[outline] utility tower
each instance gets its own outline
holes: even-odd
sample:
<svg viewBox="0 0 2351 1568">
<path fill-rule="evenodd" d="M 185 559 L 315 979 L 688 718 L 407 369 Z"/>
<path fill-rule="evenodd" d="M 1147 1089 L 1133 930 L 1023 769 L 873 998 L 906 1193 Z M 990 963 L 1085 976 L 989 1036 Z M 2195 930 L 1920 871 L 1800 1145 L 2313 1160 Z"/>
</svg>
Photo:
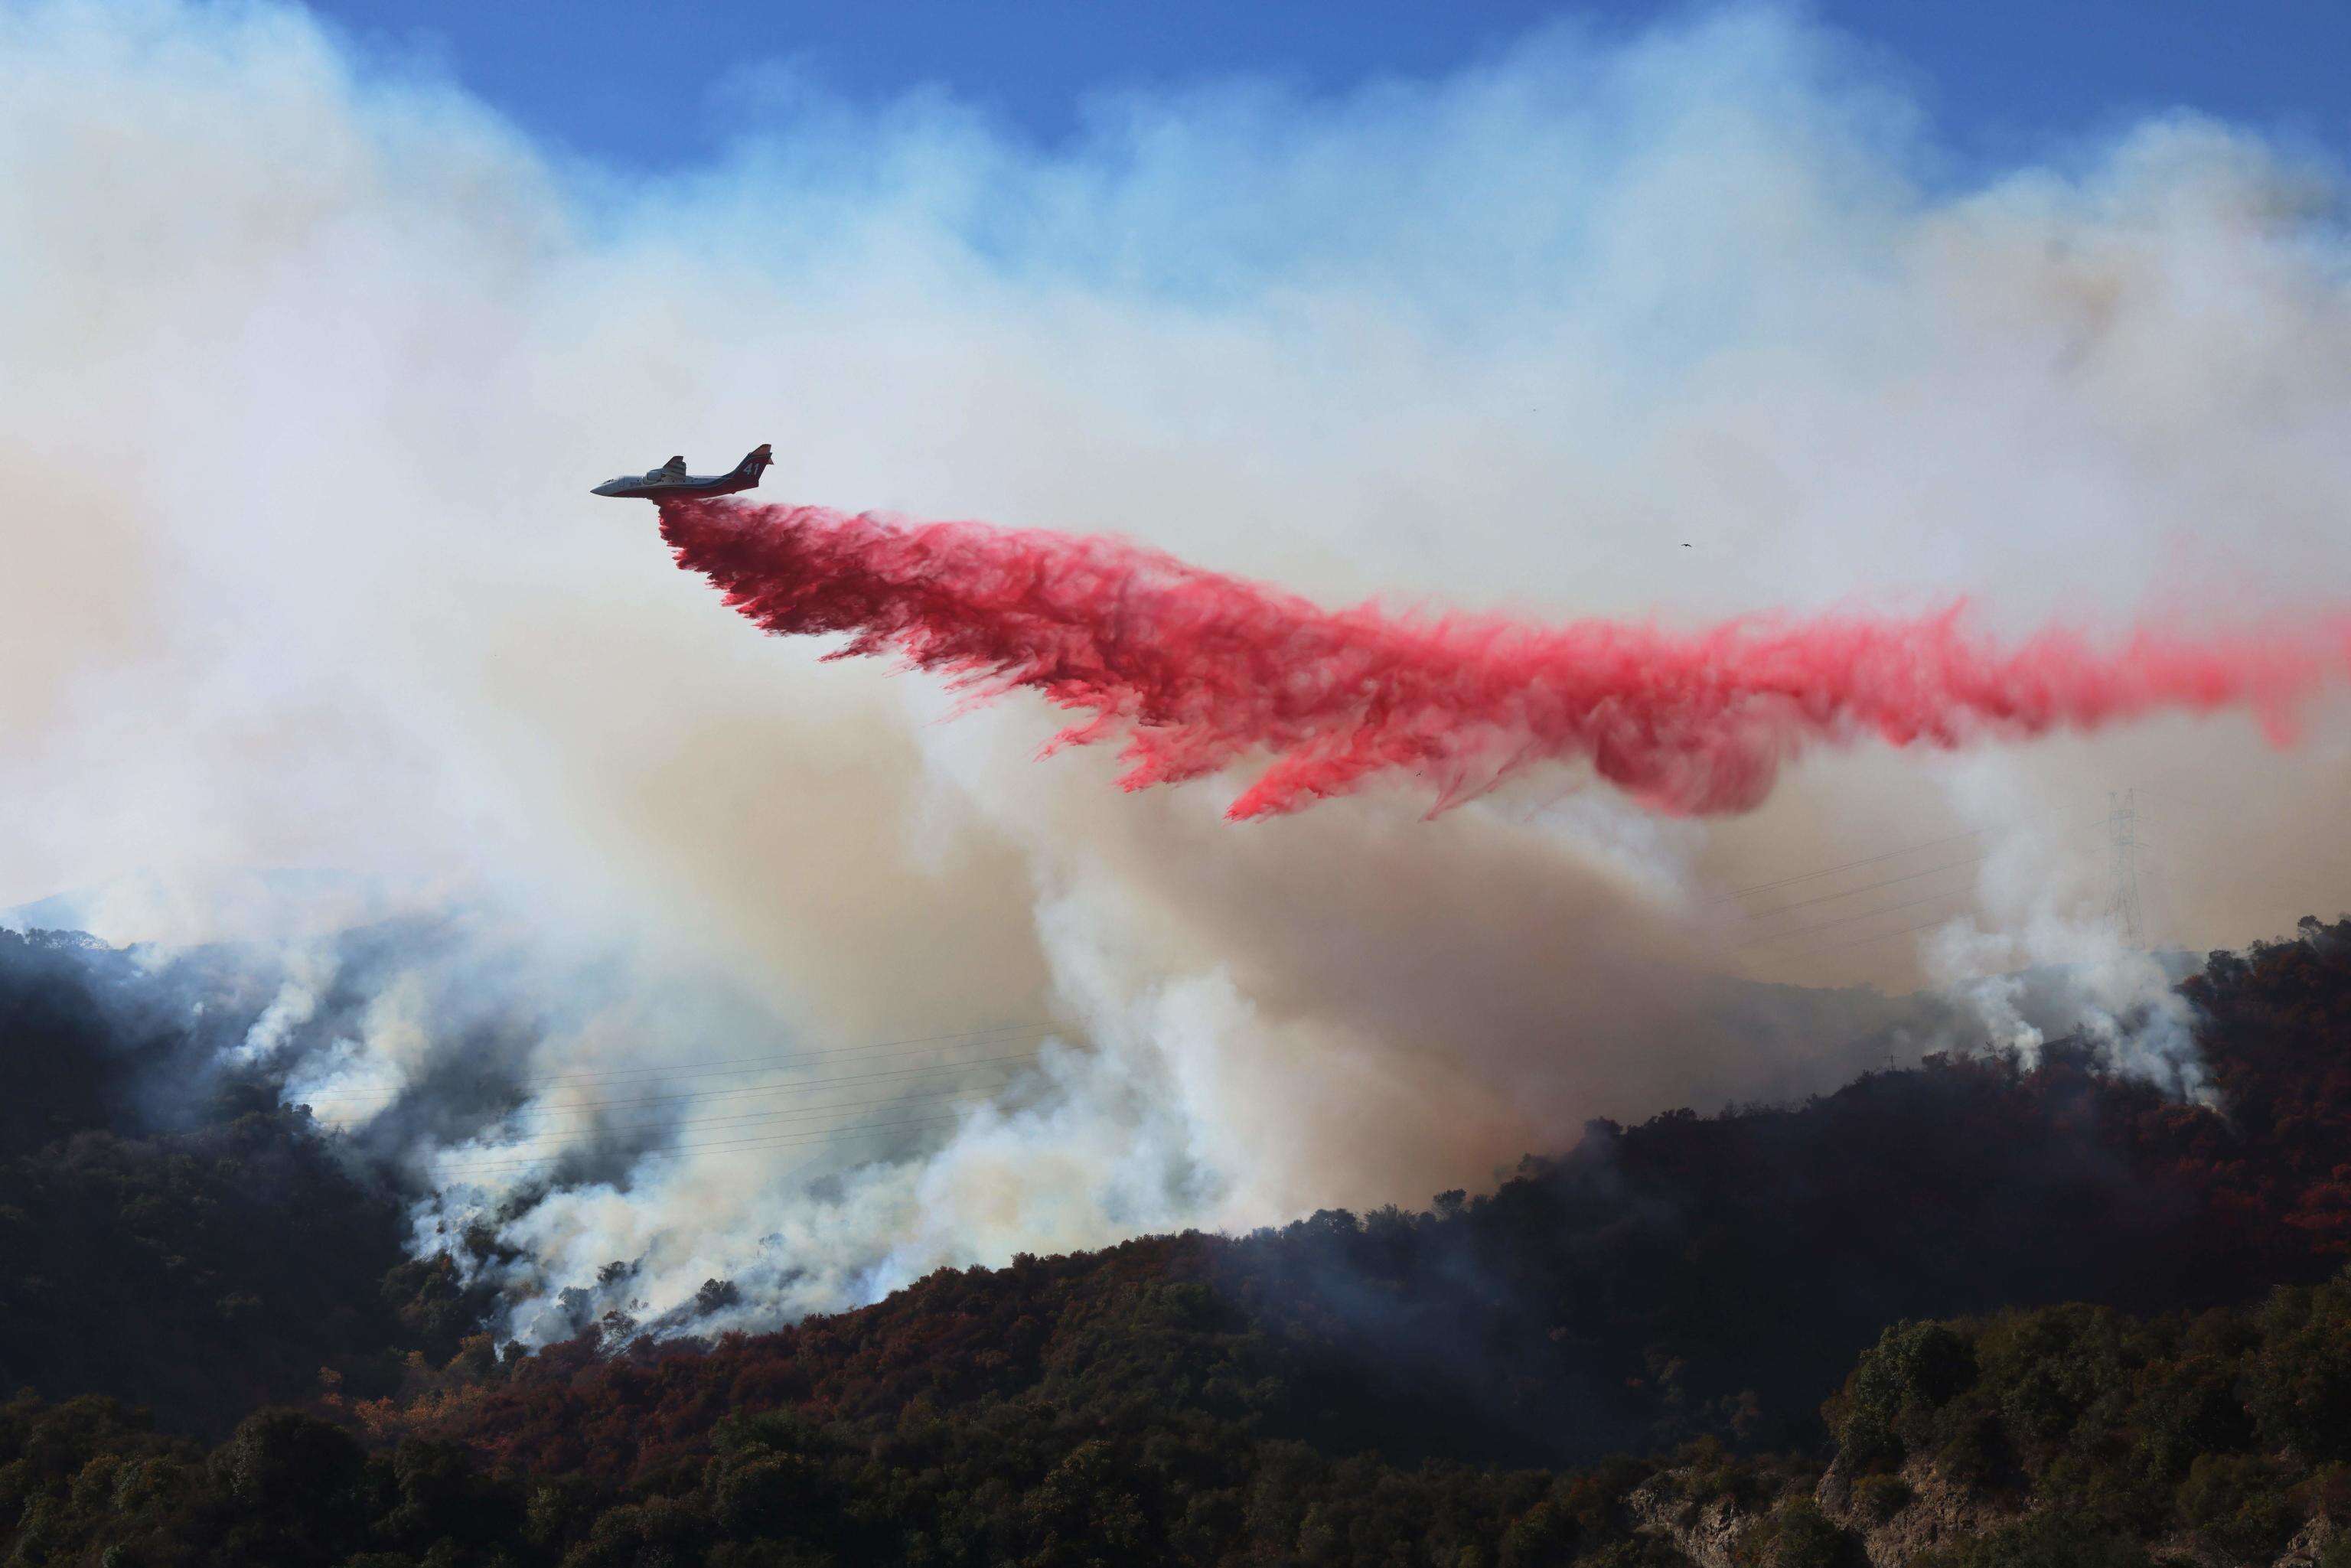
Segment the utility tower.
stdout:
<svg viewBox="0 0 2351 1568">
<path fill-rule="evenodd" d="M 2107 823 L 2111 857 L 2108 913 L 2126 945 L 2137 949 L 2144 946 L 2144 934 L 2137 881 L 2136 788 L 2109 793 L 2110 809 Z"/>
</svg>

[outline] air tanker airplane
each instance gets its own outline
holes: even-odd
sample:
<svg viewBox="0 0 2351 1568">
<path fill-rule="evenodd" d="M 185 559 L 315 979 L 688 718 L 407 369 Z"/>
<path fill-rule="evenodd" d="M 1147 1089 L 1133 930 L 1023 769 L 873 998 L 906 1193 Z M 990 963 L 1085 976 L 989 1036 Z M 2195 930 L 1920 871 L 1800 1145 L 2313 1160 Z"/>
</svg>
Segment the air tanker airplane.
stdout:
<svg viewBox="0 0 2351 1568">
<path fill-rule="evenodd" d="M 757 487 L 765 469 L 773 464 L 770 444 L 762 444 L 748 454 L 730 473 L 716 476 L 693 476 L 686 473 L 684 456 L 674 456 L 664 465 L 642 475 L 624 475 L 595 486 L 590 494 L 608 497 L 662 499 L 683 497 L 716 497 Z"/>
</svg>

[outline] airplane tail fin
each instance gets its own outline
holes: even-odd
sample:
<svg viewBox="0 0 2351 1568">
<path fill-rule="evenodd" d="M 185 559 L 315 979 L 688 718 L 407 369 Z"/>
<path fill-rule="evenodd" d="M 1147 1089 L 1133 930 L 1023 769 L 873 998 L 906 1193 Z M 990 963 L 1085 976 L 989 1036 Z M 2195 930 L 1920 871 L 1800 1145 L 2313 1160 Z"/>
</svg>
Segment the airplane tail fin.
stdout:
<svg viewBox="0 0 2351 1568">
<path fill-rule="evenodd" d="M 770 444 L 763 443 L 747 454 L 738 465 L 735 472 L 737 476 L 746 476 L 756 482 L 764 469 L 773 465 L 773 460 Z"/>
</svg>

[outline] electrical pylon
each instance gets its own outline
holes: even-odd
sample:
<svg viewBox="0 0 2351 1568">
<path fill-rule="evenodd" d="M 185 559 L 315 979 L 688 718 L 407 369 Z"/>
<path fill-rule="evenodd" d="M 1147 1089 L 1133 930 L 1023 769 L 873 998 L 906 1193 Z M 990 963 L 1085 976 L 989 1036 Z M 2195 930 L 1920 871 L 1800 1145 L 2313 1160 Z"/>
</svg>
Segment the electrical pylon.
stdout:
<svg viewBox="0 0 2351 1568">
<path fill-rule="evenodd" d="M 2145 944 L 2137 879 L 2137 852 L 2140 845 L 2137 836 L 2136 788 L 2109 793 L 2110 809 L 2107 822 L 2111 856 L 2108 914 L 2127 946 L 2141 948 Z"/>
</svg>

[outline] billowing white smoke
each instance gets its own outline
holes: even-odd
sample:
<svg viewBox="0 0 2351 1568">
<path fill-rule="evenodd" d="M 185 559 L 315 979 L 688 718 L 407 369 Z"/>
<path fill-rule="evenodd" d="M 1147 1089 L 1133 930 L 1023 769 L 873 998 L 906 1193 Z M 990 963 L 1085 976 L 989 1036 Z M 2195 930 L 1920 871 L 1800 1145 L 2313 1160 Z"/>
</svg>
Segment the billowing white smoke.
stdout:
<svg viewBox="0 0 2351 1568">
<path fill-rule="evenodd" d="M 771 490 L 831 502 L 1123 532 L 1311 591 L 1679 616 L 1970 595 L 1995 622 L 2337 603 L 2351 583 L 2340 498 L 2351 490 L 2351 316 L 2335 176 L 2227 126 L 2167 119 L 2058 164 L 1951 186 L 1910 108 L 1817 28 L 1753 11 L 1602 47 L 1559 31 L 1458 78 L 1314 100 L 1238 86 L 1116 99 L 1067 148 L 1028 148 L 935 98 L 870 113 L 813 95 L 771 105 L 724 164 L 650 185 L 549 162 L 476 104 L 341 48 L 293 11 L 152 4 L 12 6 L 0 34 L 0 496 L 10 522 L 0 593 L 0 903 L 92 887 L 104 936 L 271 942 L 279 988 L 238 1051 L 442 1192 L 417 1211 L 423 1245 L 481 1224 L 511 1249 L 516 1332 L 557 1333 L 585 1311 L 682 1311 L 705 1279 L 734 1279 L 742 1320 L 861 1299 L 934 1266 L 1471 1186 L 1596 1115 L 1796 1092 L 1837 1082 L 1909 1010 L 1865 991 L 1808 997 L 1738 979 L 1905 979 L 1916 944 L 2016 1042 L 2087 1021 L 2187 1088 L 2162 988 L 2102 926 L 2096 837 L 2009 848 L 2015 821 L 2081 815 L 2133 778 L 2239 809 L 2180 845 L 2168 938 L 2218 945 L 2285 925 L 2343 866 L 2278 854 L 2340 798 L 2345 758 L 2329 720 L 2283 756 L 2232 723 L 1928 767 L 1873 755 L 1809 763 L 1763 811 L 1733 824 L 1664 822 L 1555 779 L 1432 823 L 1374 797 L 1237 831 L 1215 789 L 1123 798 L 1100 757 L 1031 758 L 1052 720 L 1021 705 L 953 719 L 937 693 L 755 637 L 666 563 L 642 509 L 588 498 L 590 483 L 684 450 L 703 467 L 775 440 Z M 1972 901 L 1938 881 L 1836 902 L 1938 860 L 1790 883 L 1917 842 L 1987 869 Z M 2065 966 L 2067 1017 L 2025 1009 L 1995 977 L 2019 963 Z M 351 910 L 402 918 L 337 938 Z"/>
<path fill-rule="evenodd" d="M 2116 836 L 2136 855 L 2137 831 L 2111 804 L 2105 819 L 2064 821 L 2019 798 L 2014 779 L 1979 766 L 1956 771 L 1952 780 L 1957 804 L 1991 821 L 2017 823 L 1985 853 L 1977 879 L 1977 914 L 1938 925 L 1922 943 L 1929 972 L 1949 993 L 1967 1006 L 1985 1044 L 2034 1060 L 2054 1036 L 2077 1036 L 2099 1044 L 2120 1068 L 2184 1095 L 2210 1098 L 2210 1086 L 2194 1048 L 2191 1009 L 2175 989 L 2181 955 L 2163 955 L 2130 942 L 2119 910 L 2099 900 L 2116 894 L 2111 867 L 2104 884 L 2084 874 L 2097 864 L 2070 852 L 2067 841 L 2094 828 L 2105 836 L 2093 847 L 2111 852 Z"/>
</svg>

